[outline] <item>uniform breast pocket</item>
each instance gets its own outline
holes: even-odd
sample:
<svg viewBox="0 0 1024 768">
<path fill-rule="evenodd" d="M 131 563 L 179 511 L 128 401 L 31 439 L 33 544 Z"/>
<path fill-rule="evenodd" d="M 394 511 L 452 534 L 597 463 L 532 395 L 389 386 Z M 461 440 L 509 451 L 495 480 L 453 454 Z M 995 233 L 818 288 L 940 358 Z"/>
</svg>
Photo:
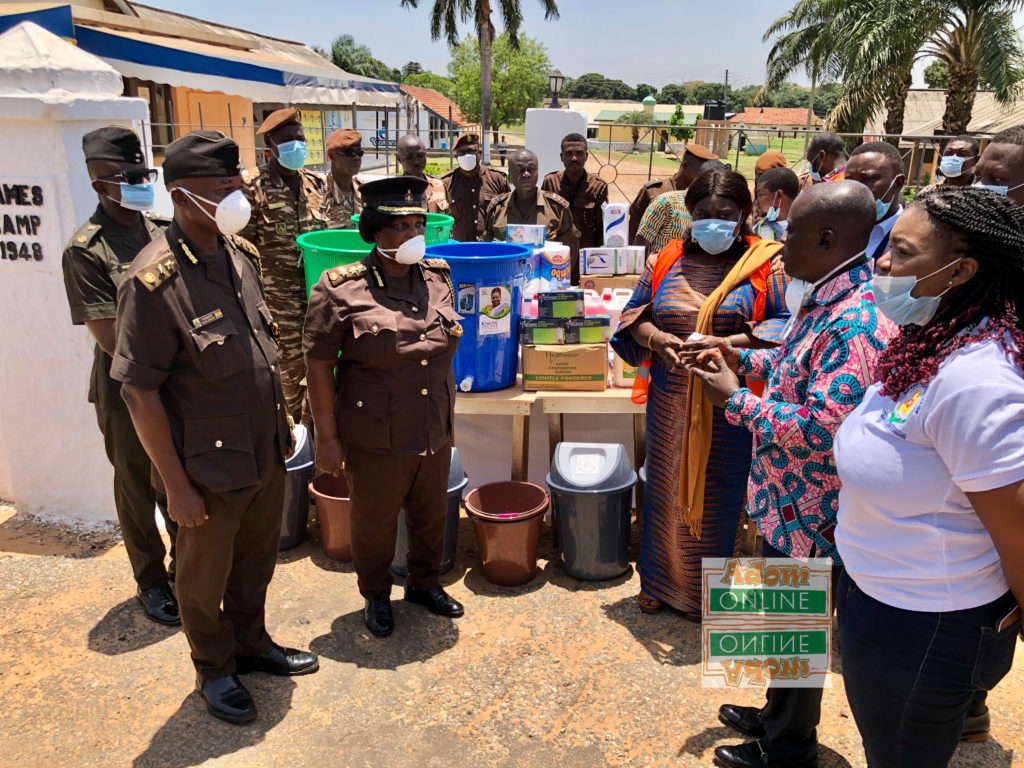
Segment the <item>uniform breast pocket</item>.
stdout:
<svg viewBox="0 0 1024 768">
<path fill-rule="evenodd" d="M 225 317 L 208 326 L 192 329 L 190 333 L 197 348 L 201 371 L 210 379 L 218 379 L 228 377 L 242 370 L 246 363 L 241 347 L 241 338 L 234 323 L 230 319 Z"/>
<path fill-rule="evenodd" d="M 241 489 L 257 484 L 259 477 L 248 415 L 240 415 L 203 419 L 187 419 L 184 423 L 184 441 L 185 469 L 191 480 L 196 484 L 217 493 Z"/>
<path fill-rule="evenodd" d="M 590 202 L 585 204 L 582 206 L 583 212 L 583 225 L 589 229 L 592 229 L 595 225 L 597 221 L 597 210 L 596 203 Z"/>
<path fill-rule="evenodd" d="M 439 319 L 440 329 L 447 338 L 449 343 L 457 343 L 462 334 L 462 328 L 460 322 L 462 316 L 457 313 L 454 308 L 446 305 L 441 305 L 437 310 Z"/>
<path fill-rule="evenodd" d="M 393 312 L 378 311 L 358 314 L 351 319 L 353 340 L 351 351 L 343 349 L 343 355 L 364 362 L 379 363 L 397 354 L 397 322 Z"/>
</svg>

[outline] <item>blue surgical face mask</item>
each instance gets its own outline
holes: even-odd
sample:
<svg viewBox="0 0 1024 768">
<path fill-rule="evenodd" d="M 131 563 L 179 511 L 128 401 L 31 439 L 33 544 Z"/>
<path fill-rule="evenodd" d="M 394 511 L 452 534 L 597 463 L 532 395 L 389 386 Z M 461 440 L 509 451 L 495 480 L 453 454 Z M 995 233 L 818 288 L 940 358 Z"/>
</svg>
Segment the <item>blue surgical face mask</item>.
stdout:
<svg viewBox="0 0 1024 768">
<path fill-rule="evenodd" d="M 1009 191 L 1015 190 L 1023 186 L 1024 186 L 1024 183 L 1016 185 L 1012 188 L 1005 185 L 988 185 L 977 182 L 973 186 L 992 191 L 1002 196 L 1006 196 Z"/>
<path fill-rule="evenodd" d="M 880 199 L 875 201 L 876 215 L 876 221 L 880 221 L 885 218 L 892 204 L 892 200 L 886 202 L 885 199 L 893 188 L 896 179 L 894 178 L 892 182 Z"/>
<path fill-rule="evenodd" d="M 812 181 L 816 183 L 821 182 L 822 178 L 820 173 L 816 170 L 815 166 L 815 162 L 818 158 L 818 155 L 823 155 L 820 151 L 811 162 L 809 172 Z M 824 157 L 822 156 L 822 162 L 824 161 Z"/>
<path fill-rule="evenodd" d="M 957 178 L 963 174 L 963 167 L 967 159 L 953 154 L 948 156 L 944 156 L 940 159 L 939 170 L 945 178 Z"/>
<path fill-rule="evenodd" d="M 305 141 L 296 141 L 283 142 L 282 144 L 276 146 L 276 153 L 279 163 L 284 167 L 290 170 L 297 171 L 304 167 L 307 155 L 307 150 Z"/>
<path fill-rule="evenodd" d="M 120 183 L 120 206 L 128 210 L 139 211 L 149 211 L 155 204 L 155 189 L 153 183 L 146 182 L 137 184 Z"/>
<path fill-rule="evenodd" d="M 777 222 L 781 212 L 781 200 L 778 206 L 773 206 L 769 208 L 767 213 L 765 216 L 765 220 L 769 222 Z M 773 199 L 773 204 L 775 201 Z"/>
<path fill-rule="evenodd" d="M 692 222 L 691 236 L 707 254 L 714 255 L 722 253 L 731 247 L 736 238 L 736 232 L 739 222 L 735 221 L 715 219 L 703 219 Z"/>
<path fill-rule="evenodd" d="M 912 276 L 894 277 L 886 275 L 875 275 L 870 282 L 874 294 L 876 307 L 894 323 L 901 326 L 910 325 L 926 326 L 933 318 L 939 308 L 942 296 L 950 290 L 951 286 L 937 296 L 921 297 L 913 297 L 911 294 L 917 283 L 947 269 L 963 259 L 960 258 L 925 276 L 918 278 Z"/>
</svg>

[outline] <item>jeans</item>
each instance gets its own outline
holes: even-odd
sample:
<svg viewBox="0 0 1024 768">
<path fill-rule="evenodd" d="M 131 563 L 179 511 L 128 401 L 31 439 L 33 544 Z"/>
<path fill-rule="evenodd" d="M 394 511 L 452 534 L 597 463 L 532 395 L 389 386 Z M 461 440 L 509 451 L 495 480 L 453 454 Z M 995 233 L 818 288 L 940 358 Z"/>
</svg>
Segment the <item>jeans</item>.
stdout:
<svg viewBox="0 0 1024 768">
<path fill-rule="evenodd" d="M 820 721 L 823 688 L 780 688 L 769 685 L 766 694 L 766 703 L 761 712 L 761 722 L 765 729 L 765 737 L 761 739 L 761 744 L 766 753 L 774 760 L 791 760 L 796 761 L 813 760 L 817 753 L 816 727 Z M 763 541 L 762 556 L 768 558 L 779 558 L 790 559 L 787 555 Z M 843 566 L 833 566 L 832 583 L 833 606 L 835 602 L 837 584 Z"/>
<path fill-rule="evenodd" d="M 869 768 L 942 768 L 949 763 L 960 739 L 967 711 L 978 690 L 991 690 L 1011 668 L 1019 623 L 997 632 L 998 623 L 1016 604 L 1011 592 L 987 604 L 975 608 L 946 612 L 919 612 L 892 607 L 865 594 L 847 574 L 841 580 L 837 602 L 844 683 L 849 703 L 862 738 Z"/>
</svg>

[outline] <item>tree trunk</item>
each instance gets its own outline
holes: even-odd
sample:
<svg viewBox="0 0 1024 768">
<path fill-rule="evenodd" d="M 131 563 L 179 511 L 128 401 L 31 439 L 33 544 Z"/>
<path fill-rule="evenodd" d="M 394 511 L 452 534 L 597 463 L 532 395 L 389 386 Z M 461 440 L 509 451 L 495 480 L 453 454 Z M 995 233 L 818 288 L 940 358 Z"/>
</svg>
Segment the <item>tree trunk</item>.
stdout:
<svg viewBox="0 0 1024 768">
<path fill-rule="evenodd" d="M 912 85 L 912 68 L 908 66 L 894 85 L 893 91 L 886 97 L 884 102 L 887 110 L 887 114 L 883 129 L 886 134 L 900 135 L 903 131 L 906 103 L 909 90 Z M 885 138 L 888 143 L 898 148 L 899 144 L 899 138 Z"/>
<path fill-rule="evenodd" d="M 978 67 L 972 60 L 949 62 L 950 78 L 942 129 L 944 134 L 955 136 L 965 133 L 971 118 L 979 79 Z"/>
<path fill-rule="evenodd" d="M 483 2 L 478 4 L 478 16 L 477 20 L 481 65 L 481 121 L 482 161 L 484 165 L 490 165 L 490 122 L 492 91 L 492 53 L 493 31 L 490 21 L 490 10 L 489 3 Z"/>
</svg>

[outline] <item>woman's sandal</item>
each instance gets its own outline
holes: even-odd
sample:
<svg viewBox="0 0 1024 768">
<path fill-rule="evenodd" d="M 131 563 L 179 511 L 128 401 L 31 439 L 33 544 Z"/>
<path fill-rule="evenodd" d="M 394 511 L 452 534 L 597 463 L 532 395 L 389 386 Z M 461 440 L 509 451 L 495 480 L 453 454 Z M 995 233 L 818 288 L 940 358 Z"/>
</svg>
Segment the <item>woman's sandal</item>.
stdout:
<svg viewBox="0 0 1024 768">
<path fill-rule="evenodd" d="M 663 609 L 663 605 L 662 601 L 641 592 L 637 597 L 638 606 L 642 612 L 649 614 L 657 614 Z"/>
</svg>

